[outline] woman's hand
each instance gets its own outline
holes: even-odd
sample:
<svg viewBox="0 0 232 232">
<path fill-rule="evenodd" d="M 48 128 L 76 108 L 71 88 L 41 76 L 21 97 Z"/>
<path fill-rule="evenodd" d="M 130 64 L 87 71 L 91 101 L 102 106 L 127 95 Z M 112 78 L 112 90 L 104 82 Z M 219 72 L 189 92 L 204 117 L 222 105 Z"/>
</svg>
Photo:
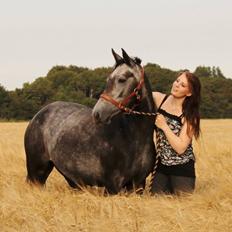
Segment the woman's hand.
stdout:
<svg viewBox="0 0 232 232">
<path fill-rule="evenodd" d="M 168 126 L 166 120 L 164 116 L 160 114 L 157 114 L 155 122 L 155 125 L 159 128 L 164 131 Z"/>
<path fill-rule="evenodd" d="M 158 113 L 155 121 L 155 125 L 163 131 L 169 143 L 176 152 L 180 155 L 182 155 L 186 150 L 190 143 L 191 143 L 193 135 L 193 133 L 190 137 L 187 132 L 187 121 L 185 121 L 182 127 L 179 135 L 176 135 L 169 127 L 164 116 Z"/>
</svg>

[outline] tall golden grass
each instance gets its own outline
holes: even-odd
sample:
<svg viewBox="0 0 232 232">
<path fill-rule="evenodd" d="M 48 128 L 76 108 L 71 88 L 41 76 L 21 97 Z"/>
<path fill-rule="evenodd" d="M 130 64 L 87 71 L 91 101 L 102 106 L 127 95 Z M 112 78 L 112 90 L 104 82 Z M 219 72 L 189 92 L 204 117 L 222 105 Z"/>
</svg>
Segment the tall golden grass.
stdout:
<svg viewBox="0 0 232 232">
<path fill-rule="evenodd" d="M 194 142 L 194 147 L 197 159 L 196 166 L 197 177 L 196 190 L 192 195 L 174 196 L 167 195 L 151 196 L 147 193 L 141 196 L 134 194 L 127 195 L 123 193 L 116 196 L 104 196 L 101 191 L 93 188 L 88 188 L 81 191 L 74 190 L 69 187 L 62 176 L 54 170 L 49 177 L 45 188 L 32 187 L 25 182 L 26 173 L 23 137 L 27 123 L 0 123 L 0 219 L 0 231 L 80 231 L 84 232 L 91 231 L 159 231 L 232 231 L 232 176 L 231 172 L 232 158 L 232 120 L 202 120 L 202 135 L 198 143 Z"/>
</svg>

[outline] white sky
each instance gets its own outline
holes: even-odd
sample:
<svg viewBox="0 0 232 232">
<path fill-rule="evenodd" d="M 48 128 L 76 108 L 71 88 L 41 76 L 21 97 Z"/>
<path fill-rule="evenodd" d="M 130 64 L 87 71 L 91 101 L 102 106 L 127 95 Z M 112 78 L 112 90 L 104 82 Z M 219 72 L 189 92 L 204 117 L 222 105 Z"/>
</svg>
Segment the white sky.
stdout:
<svg viewBox="0 0 232 232">
<path fill-rule="evenodd" d="M 31 82 L 41 76 L 46 76 L 47 72 L 55 65 L 74 65 L 92 68 L 105 66 L 112 66 L 114 62 L 111 52 L 112 47 L 119 53 L 122 47 L 131 55 L 136 55 L 142 59 L 144 65 L 148 62 L 155 63 L 174 70 L 187 68 L 193 71 L 198 65 L 219 66 L 226 77 L 232 77 L 232 0 L 123 0 L 23 0 L 0 0 L 0 84 L 9 90 L 22 87 L 23 82 Z"/>
</svg>

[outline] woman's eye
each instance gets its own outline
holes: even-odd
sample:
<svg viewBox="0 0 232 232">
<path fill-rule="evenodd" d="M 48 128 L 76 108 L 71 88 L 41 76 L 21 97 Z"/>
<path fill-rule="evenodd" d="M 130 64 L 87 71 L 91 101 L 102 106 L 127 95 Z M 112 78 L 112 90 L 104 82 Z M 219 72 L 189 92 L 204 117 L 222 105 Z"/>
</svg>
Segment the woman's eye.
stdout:
<svg viewBox="0 0 232 232">
<path fill-rule="evenodd" d="M 188 86 L 184 83 L 181 83 L 181 86 L 185 88 L 186 87 Z"/>
</svg>

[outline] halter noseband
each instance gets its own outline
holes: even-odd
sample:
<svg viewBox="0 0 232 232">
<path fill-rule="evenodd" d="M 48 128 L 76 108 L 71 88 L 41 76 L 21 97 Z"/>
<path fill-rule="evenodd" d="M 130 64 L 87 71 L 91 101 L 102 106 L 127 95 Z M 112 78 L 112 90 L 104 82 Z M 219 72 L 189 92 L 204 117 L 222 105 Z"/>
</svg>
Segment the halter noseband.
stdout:
<svg viewBox="0 0 232 232">
<path fill-rule="evenodd" d="M 131 111 L 132 109 L 126 107 L 126 106 L 131 98 L 135 96 L 138 101 L 141 101 L 141 97 L 142 98 L 139 93 L 140 89 L 141 90 L 144 83 L 144 70 L 145 69 L 141 68 L 141 78 L 137 86 L 130 95 L 123 99 L 122 101 L 118 101 L 113 98 L 105 93 L 101 94 L 100 97 L 101 98 L 109 102 L 114 105 L 121 110 L 127 112 Z"/>
</svg>

